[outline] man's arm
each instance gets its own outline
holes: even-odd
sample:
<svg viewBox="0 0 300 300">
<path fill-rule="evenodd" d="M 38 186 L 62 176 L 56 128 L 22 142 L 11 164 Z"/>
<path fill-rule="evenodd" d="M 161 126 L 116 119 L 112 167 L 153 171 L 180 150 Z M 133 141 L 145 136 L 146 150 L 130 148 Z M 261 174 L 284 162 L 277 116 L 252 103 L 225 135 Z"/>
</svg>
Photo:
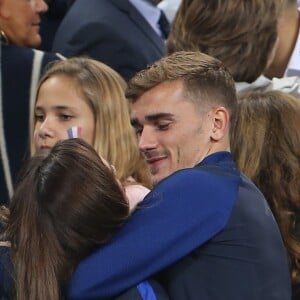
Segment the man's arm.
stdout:
<svg viewBox="0 0 300 300">
<path fill-rule="evenodd" d="M 228 176 L 199 171 L 194 169 L 190 169 L 178 172 L 159 184 L 144 200 L 140 209 L 138 208 L 125 225 L 110 243 L 95 252 L 81 262 L 74 274 L 69 287 L 69 299 L 105 299 L 115 295 L 145 279 L 181 258 L 211 238 L 225 226 L 230 215 L 236 197 L 240 179 L 238 175 Z"/>
</svg>

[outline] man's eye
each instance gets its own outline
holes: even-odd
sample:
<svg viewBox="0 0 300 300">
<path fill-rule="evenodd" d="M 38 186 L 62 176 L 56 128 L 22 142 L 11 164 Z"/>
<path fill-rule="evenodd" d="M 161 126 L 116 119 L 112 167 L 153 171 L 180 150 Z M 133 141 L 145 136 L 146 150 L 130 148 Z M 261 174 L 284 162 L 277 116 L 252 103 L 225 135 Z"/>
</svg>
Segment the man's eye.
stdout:
<svg viewBox="0 0 300 300">
<path fill-rule="evenodd" d="M 168 123 L 166 124 L 158 124 L 157 126 L 158 130 L 163 130 L 161 131 L 166 130 L 168 129 L 170 124 Z"/>
</svg>

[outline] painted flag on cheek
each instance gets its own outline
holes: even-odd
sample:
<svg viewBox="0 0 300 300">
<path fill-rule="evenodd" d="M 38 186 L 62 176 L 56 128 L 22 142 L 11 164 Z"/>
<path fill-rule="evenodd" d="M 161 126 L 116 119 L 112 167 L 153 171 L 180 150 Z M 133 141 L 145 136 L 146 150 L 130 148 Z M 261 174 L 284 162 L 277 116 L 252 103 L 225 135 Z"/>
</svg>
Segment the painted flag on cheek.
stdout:
<svg viewBox="0 0 300 300">
<path fill-rule="evenodd" d="M 79 138 L 81 134 L 81 127 L 78 126 L 74 126 L 70 128 L 67 131 L 68 137 L 69 139 L 74 138 Z"/>
</svg>

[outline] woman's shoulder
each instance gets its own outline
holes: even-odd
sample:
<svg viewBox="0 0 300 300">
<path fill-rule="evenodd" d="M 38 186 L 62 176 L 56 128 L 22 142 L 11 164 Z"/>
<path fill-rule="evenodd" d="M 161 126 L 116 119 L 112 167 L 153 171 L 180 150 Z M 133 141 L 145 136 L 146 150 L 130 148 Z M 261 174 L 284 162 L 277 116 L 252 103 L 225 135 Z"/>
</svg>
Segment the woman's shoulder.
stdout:
<svg viewBox="0 0 300 300">
<path fill-rule="evenodd" d="M 32 65 L 34 59 L 38 60 L 41 59 L 41 62 L 43 66 L 52 61 L 62 60 L 66 58 L 62 55 L 58 53 L 50 52 L 46 52 L 39 50 L 31 48 L 26 47 L 22 47 L 15 45 L 4 45 L 2 48 L 2 55 L 5 59 L 5 65 L 8 64 L 9 66 L 14 65 L 18 66 L 20 71 L 20 66 L 26 66 L 27 64 Z"/>
</svg>

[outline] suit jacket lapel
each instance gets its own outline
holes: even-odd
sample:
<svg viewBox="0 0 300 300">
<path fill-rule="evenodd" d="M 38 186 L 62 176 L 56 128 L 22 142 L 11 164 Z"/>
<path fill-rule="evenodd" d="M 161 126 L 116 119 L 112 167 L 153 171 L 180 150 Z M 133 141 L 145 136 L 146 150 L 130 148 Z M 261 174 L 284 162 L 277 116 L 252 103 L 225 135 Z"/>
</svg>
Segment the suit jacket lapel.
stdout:
<svg viewBox="0 0 300 300">
<path fill-rule="evenodd" d="M 164 52 L 163 50 L 165 46 L 163 39 L 155 32 L 151 26 L 144 18 L 136 8 L 127 0 L 111 0 L 112 3 L 121 10 L 124 11 L 137 26 L 156 46 L 157 48 L 161 53 L 163 56 Z"/>
</svg>

